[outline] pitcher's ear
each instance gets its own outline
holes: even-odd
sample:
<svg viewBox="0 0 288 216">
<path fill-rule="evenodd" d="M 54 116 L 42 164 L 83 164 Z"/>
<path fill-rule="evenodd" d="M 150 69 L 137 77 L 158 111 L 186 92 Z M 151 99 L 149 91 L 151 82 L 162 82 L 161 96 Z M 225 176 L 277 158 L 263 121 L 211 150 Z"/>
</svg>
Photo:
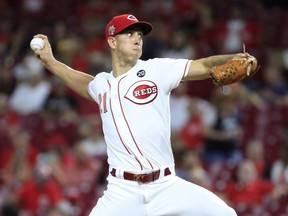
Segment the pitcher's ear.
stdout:
<svg viewBox="0 0 288 216">
<path fill-rule="evenodd" d="M 114 49 L 116 45 L 116 38 L 114 37 L 108 37 L 107 42 L 110 48 Z"/>
</svg>

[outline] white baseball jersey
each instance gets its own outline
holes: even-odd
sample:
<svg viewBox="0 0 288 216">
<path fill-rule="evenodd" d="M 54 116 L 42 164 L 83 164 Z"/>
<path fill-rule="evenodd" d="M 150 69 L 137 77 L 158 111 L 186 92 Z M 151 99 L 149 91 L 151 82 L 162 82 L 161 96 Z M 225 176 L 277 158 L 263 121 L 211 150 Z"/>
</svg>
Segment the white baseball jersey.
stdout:
<svg viewBox="0 0 288 216">
<path fill-rule="evenodd" d="M 103 126 L 104 135 L 107 145 L 108 162 L 111 167 L 140 173 L 149 170 L 155 170 L 174 165 L 174 161 L 170 141 L 170 103 L 169 99 L 171 90 L 177 87 L 182 79 L 187 75 L 191 60 L 183 59 L 156 58 L 145 61 L 139 59 L 137 64 L 126 73 L 116 78 L 113 76 L 113 72 L 109 73 L 105 72 L 100 73 L 95 76 L 94 80 L 90 82 L 88 89 L 89 93 L 99 105 Z"/>
<path fill-rule="evenodd" d="M 116 78 L 110 73 L 101 73 L 95 76 L 94 80 L 89 83 L 88 89 L 90 94 L 99 105 L 103 124 L 104 135 L 107 145 L 108 163 L 117 173 L 108 175 L 107 179 L 108 183 L 107 188 L 88 216 L 150 216 L 169 215 L 186 216 L 191 215 L 224 216 L 236 216 L 236 212 L 210 191 L 180 178 L 175 175 L 174 169 L 170 169 L 171 175 L 164 176 L 164 167 L 174 168 L 174 162 L 170 140 L 170 91 L 178 86 L 183 77 L 187 75 L 191 61 L 183 59 L 178 60 L 163 58 L 145 61 L 139 60 L 135 66 L 126 73 Z M 160 169 L 160 178 L 155 181 L 145 184 L 134 181 L 122 180 L 121 175 L 122 171 L 141 173 Z"/>
</svg>

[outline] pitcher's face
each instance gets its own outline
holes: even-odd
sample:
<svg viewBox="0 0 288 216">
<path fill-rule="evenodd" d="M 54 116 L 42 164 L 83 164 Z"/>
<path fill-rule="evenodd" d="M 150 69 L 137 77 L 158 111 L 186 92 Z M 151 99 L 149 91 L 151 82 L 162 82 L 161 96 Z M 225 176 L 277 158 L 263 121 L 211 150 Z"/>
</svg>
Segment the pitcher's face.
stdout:
<svg viewBox="0 0 288 216">
<path fill-rule="evenodd" d="M 132 28 L 127 29 L 115 36 L 116 41 L 116 45 L 115 49 L 125 58 L 128 58 L 132 60 L 136 60 L 140 58 L 142 54 L 143 42 L 143 35 L 142 31 L 132 27 Z"/>
</svg>

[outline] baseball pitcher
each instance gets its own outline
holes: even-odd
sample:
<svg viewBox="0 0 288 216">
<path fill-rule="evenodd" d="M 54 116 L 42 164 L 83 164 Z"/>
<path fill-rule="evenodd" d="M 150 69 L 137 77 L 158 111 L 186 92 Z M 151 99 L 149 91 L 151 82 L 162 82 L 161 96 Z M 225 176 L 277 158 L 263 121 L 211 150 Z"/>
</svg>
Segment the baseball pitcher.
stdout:
<svg viewBox="0 0 288 216">
<path fill-rule="evenodd" d="M 99 73 L 94 77 L 83 72 L 77 71 L 56 60 L 53 55 L 47 36 L 39 34 L 33 37 L 44 39 L 44 49 L 35 50 L 35 54 L 42 62 L 45 67 L 55 75 L 64 81 L 66 85 L 88 100 L 93 100 L 98 104 L 103 124 L 103 128 L 107 149 L 109 167 L 108 183 L 106 191 L 91 211 L 90 216 L 209 216 L 235 216 L 236 212 L 223 201 L 210 191 L 180 178 L 175 175 L 174 162 L 170 140 L 170 120 L 169 99 L 171 91 L 184 81 L 212 78 L 216 85 L 221 86 L 236 82 L 254 74 L 258 68 L 257 60 L 246 52 L 228 55 L 218 55 L 195 60 L 183 59 L 157 58 L 145 61 L 141 60 L 143 41 L 143 37 L 152 31 L 152 26 L 149 22 L 140 21 L 134 16 L 129 13 L 113 17 L 106 27 L 106 40 L 111 51 L 112 63 L 112 71 Z"/>
</svg>

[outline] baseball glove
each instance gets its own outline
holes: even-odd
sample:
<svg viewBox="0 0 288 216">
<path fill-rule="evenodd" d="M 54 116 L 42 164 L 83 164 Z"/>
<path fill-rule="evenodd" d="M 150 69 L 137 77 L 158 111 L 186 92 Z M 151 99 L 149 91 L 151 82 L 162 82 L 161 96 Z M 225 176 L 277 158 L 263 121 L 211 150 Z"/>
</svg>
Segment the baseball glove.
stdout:
<svg viewBox="0 0 288 216">
<path fill-rule="evenodd" d="M 211 75 L 215 84 L 221 87 L 222 86 L 231 84 L 242 80 L 247 77 L 252 76 L 257 72 L 260 66 L 259 66 L 256 58 L 245 52 L 244 48 L 244 52 L 241 54 L 236 55 L 236 56 L 229 60 L 224 64 L 217 66 L 213 67 L 210 71 L 210 75 Z"/>
</svg>

